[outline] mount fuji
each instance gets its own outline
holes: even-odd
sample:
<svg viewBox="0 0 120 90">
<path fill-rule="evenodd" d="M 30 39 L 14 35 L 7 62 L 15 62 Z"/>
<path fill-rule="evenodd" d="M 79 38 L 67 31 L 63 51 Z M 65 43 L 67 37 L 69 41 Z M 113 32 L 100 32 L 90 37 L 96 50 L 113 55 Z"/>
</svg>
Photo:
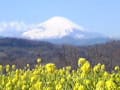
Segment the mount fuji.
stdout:
<svg viewBox="0 0 120 90">
<path fill-rule="evenodd" d="M 47 41 L 57 44 L 64 44 L 81 45 L 88 45 L 100 43 L 103 43 L 109 40 L 108 37 L 105 36 L 99 33 L 92 32 L 86 31 L 83 27 L 78 25 L 67 19 L 63 17 L 54 17 L 42 23 L 37 25 L 36 27 L 31 29 L 28 31 L 23 33 L 22 36 L 25 38 L 35 40 L 40 40 Z"/>
<path fill-rule="evenodd" d="M 89 45 L 94 44 L 107 42 L 109 39 L 109 38 L 99 33 L 87 31 L 86 29 L 81 26 L 73 22 L 68 19 L 63 17 L 55 16 L 42 23 L 38 24 L 27 25 L 22 22 L 18 23 L 19 22 L 13 22 L 8 24 L 2 23 L 4 24 L 0 24 L 0 36 L 4 35 L 6 37 L 15 37 L 20 38 L 33 40 L 44 41 L 50 42 L 56 44 L 64 44 L 81 45 Z"/>
</svg>

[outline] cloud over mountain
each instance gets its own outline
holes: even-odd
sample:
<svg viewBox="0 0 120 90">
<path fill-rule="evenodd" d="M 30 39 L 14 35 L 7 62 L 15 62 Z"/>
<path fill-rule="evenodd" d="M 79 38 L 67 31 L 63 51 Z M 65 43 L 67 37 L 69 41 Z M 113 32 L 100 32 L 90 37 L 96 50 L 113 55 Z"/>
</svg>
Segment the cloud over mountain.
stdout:
<svg viewBox="0 0 120 90">
<path fill-rule="evenodd" d="M 13 28 L 13 29 L 18 31 L 23 30 L 26 26 L 27 25 L 23 22 L 11 21 L 13 22 L 1 22 L 0 25 L 0 31 L 2 31 Z"/>
<path fill-rule="evenodd" d="M 13 37 L 17 37 L 15 36 L 20 37 L 21 37 L 21 34 L 25 31 L 27 30 L 28 26 L 23 22 L 11 21 L 13 22 L 1 22 L 0 25 L 0 36 Z"/>
</svg>

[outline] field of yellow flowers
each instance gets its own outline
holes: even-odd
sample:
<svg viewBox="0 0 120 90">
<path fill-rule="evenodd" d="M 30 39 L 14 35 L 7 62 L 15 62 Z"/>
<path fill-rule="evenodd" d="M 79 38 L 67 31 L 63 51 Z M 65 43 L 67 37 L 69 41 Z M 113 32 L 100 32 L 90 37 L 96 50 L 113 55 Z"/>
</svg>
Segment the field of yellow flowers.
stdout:
<svg viewBox="0 0 120 90">
<path fill-rule="evenodd" d="M 26 68 L 22 69 L 17 69 L 15 65 L 9 66 L 11 65 L 8 65 L 4 66 L 0 65 L 0 90 L 120 90 L 120 73 L 119 66 L 116 66 L 112 72 L 107 72 L 105 69 L 105 65 L 103 64 L 98 64 L 93 67 L 91 65 L 88 60 L 87 60 L 84 58 L 79 58 L 78 62 L 78 66 L 77 70 L 73 70 L 72 71 L 71 66 L 69 66 L 61 68 L 58 69 L 55 64 L 51 63 L 49 63 L 45 65 L 41 65 L 41 60 L 40 57 L 37 61 L 37 63 L 33 69 L 30 69 L 30 65 L 28 64 L 27 63 Z"/>
</svg>

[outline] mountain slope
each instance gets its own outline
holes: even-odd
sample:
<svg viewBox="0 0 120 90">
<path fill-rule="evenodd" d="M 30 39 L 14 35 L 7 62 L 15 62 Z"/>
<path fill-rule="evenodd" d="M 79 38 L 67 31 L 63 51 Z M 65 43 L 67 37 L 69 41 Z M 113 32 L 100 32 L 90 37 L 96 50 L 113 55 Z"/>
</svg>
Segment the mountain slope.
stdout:
<svg viewBox="0 0 120 90">
<path fill-rule="evenodd" d="M 33 28 L 28 31 L 23 33 L 22 36 L 25 38 L 35 40 L 39 40 L 48 41 L 53 43 L 62 44 L 66 44 L 81 45 L 96 44 L 96 42 L 95 40 L 99 40 L 101 41 L 97 41 L 97 42 L 102 43 L 108 41 L 108 38 L 101 34 L 93 32 L 89 32 L 87 31 L 82 27 L 65 18 L 61 17 L 54 17 L 40 24 L 34 28 Z M 93 42 L 94 40 L 95 42 Z"/>
<path fill-rule="evenodd" d="M 83 30 L 83 28 L 67 19 L 62 17 L 54 17 L 52 18 L 51 18 L 48 20 L 40 24 L 34 28 L 32 28 L 32 29 L 28 31 L 23 33 L 23 36 L 26 37 L 33 39 L 44 39 L 53 38 L 51 39 L 57 38 L 61 38 L 67 35 L 72 32 L 74 32 L 74 30 L 78 30 L 82 32 Z"/>
<path fill-rule="evenodd" d="M 96 44 L 96 42 L 102 43 L 103 43 L 109 40 L 109 38 L 101 34 L 94 32 L 88 31 L 83 27 L 66 18 L 57 16 L 55 16 L 39 24 L 32 24 L 28 25 L 23 22 L 12 22 L 4 23 L 6 22 L 0 23 L 0 36 L 6 37 L 23 38 L 23 39 L 38 40 L 45 41 L 57 44 L 64 44 L 81 45 L 87 45 Z M 98 40 L 100 41 L 95 41 Z M 95 42 L 93 42 L 94 40 Z"/>
<path fill-rule="evenodd" d="M 0 64 L 17 64 L 18 67 L 24 66 L 28 63 L 30 63 L 30 65 L 34 65 L 34 62 L 35 64 L 37 58 L 40 57 L 42 58 L 42 63 L 44 64 L 50 62 L 56 63 L 56 64 L 58 67 L 70 65 L 74 67 L 74 68 L 77 67 L 77 61 L 79 57 L 84 57 L 88 59 L 93 65 L 97 63 L 102 63 L 106 64 L 108 70 L 116 65 L 120 65 L 120 45 L 120 41 L 113 41 L 108 43 L 102 44 L 93 45 L 89 46 L 83 46 L 77 47 L 79 46 L 63 45 L 55 45 L 47 42 L 35 41 L 21 39 L 11 38 L 2 38 L 4 39 L 0 39 Z"/>
</svg>

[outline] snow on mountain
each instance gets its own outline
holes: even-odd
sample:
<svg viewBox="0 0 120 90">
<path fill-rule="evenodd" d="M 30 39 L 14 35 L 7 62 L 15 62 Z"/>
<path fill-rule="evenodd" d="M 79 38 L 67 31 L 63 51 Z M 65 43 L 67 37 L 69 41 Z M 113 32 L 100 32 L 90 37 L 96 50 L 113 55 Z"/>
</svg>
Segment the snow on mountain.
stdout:
<svg viewBox="0 0 120 90">
<path fill-rule="evenodd" d="M 32 39 L 46 39 L 53 38 L 51 39 L 57 38 L 61 38 L 68 35 L 72 32 L 74 32 L 74 30 L 78 30 L 82 32 L 83 30 L 84 32 L 84 28 L 83 27 L 78 25 L 67 19 L 63 17 L 54 17 L 50 19 L 40 24 L 39 24 L 34 28 L 32 28 L 28 31 L 23 33 L 22 36 L 25 37 Z M 83 35 L 77 35 L 76 37 L 80 38 L 82 36 L 83 38 Z"/>
<path fill-rule="evenodd" d="M 57 44 L 55 43 L 62 44 L 71 44 L 78 45 L 83 44 L 81 45 L 89 44 L 100 43 L 104 42 L 108 40 L 105 36 L 98 33 L 87 31 L 82 26 L 78 25 L 70 20 L 63 17 L 56 16 L 56 17 L 51 18 L 44 22 L 39 24 L 32 24 L 28 25 L 23 22 L 13 22 L 5 23 L 7 22 L 0 23 L 0 36 L 9 37 L 25 38 L 26 39 L 39 40 L 51 42 Z"/>
</svg>

